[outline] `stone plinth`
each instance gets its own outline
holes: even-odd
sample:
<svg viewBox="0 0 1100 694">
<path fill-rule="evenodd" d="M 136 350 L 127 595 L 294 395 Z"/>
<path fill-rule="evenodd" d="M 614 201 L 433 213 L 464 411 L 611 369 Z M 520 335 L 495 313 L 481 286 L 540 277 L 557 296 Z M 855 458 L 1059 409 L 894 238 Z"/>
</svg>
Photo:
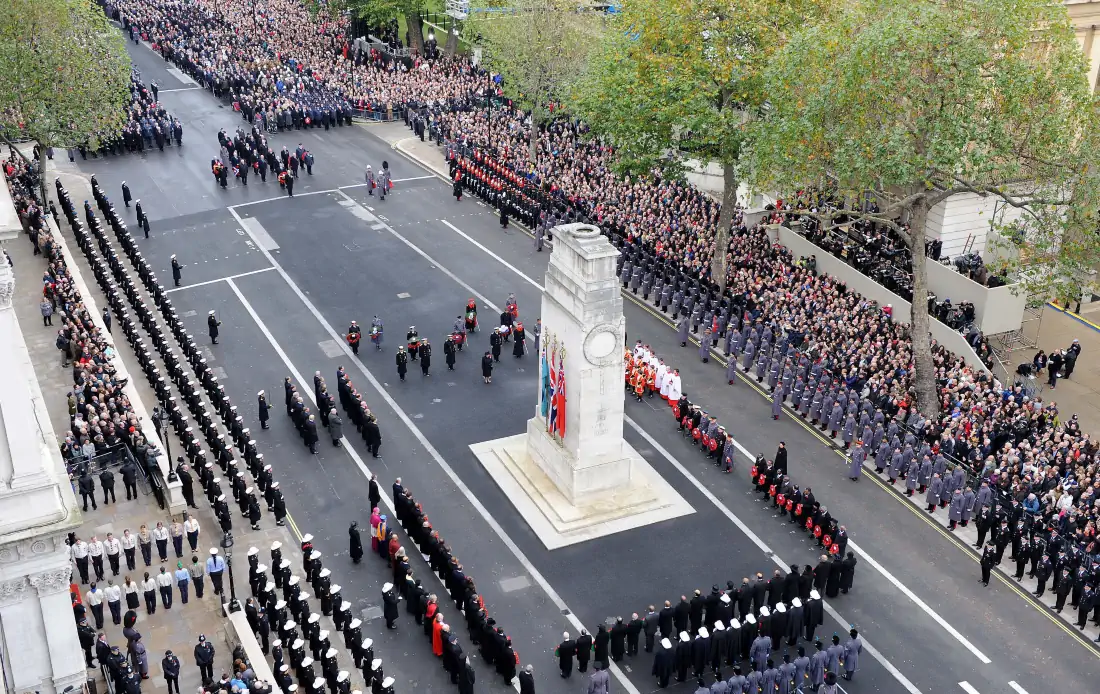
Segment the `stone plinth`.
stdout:
<svg viewBox="0 0 1100 694">
<path fill-rule="evenodd" d="M 474 453 L 549 549 L 556 548 L 691 513 L 693 509 L 623 438 L 625 392 L 623 383 L 625 324 L 616 266 L 618 252 L 595 227 L 573 223 L 553 229 L 555 243 L 546 277 L 541 306 L 543 328 L 535 416 L 527 422 L 527 433 L 470 446 Z M 564 433 L 549 430 L 550 408 L 544 406 L 547 365 L 554 374 L 565 376 Z"/>
</svg>

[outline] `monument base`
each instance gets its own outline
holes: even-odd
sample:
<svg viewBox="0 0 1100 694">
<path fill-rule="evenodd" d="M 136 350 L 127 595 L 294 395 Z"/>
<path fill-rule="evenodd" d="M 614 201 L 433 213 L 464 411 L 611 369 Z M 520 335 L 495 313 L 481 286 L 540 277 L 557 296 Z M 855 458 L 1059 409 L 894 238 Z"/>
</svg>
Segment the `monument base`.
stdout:
<svg viewBox="0 0 1100 694">
<path fill-rule="evenodd" d="M 621 459 L 601 464 L 620 484 L 576 495 L 564 493 L 531 455 L 528 445 L 533 445 L 544 460 L 548 452 L 544 444 L 552 441 L 545 431 L 540 430 L 538 420 L 530 420 L 529 433 L 470 445 L 471 450 L 548 550 L 552 550 L 694 513 L 694 508 L 670 485 L 623 439 Z M 568 455 L 559 446 L 561 456 Z"/>
</svg>

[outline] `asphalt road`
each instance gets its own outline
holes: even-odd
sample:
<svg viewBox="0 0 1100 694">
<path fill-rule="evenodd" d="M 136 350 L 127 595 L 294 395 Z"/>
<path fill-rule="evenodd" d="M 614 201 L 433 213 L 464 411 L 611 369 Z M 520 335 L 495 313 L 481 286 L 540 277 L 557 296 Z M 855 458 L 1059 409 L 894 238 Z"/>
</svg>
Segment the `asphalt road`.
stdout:
<svg viewBox="0 0 1100 694">
<path fill-rule="evenodd" d="M 470 444 L 521 432 L 535 408 L 537 369 L 533 354 L 516 360 L 506 348 L 491 387 L 481 383 L 479 357 L 488 339 L 479 333 L 449 373 L 443 362 L 442 341 L 469 297 L 477 297 L 484 326 L 511 291 L 517 295 L 522 320 L 533 325 L 549 253 L 535 253 L 530 237 L 517 229 L 501 230 L 492 211 L 471 199 L 456 204 L 447 185 L 370 135 L 370 126 L 277 135 L 275 146 L 303 144 L 316 155 L 315 176 L 302 176 L 291 200 L 272 181 L 218 189 L 208 169 L 220 127 L 232 131 L 242 120 L 209 94 L 178 81 L 148 49 L 132 49 L 144 78 L 158 80 L 166 107 L 185 121 L 184 148 L 77 163 L 116 196 L 124 179 L 152 219 L 152 238 L 140 240 L 142 251 L 167 282 L 172 253 L 184 264 L 184 286 L 170 296 L 200 342 L 204 342 L 206 312 L 214 308 L 223 322 L 221 344 L 208 347 L 230 396 L 250 418 L 257 390 L 266 389 L 280 412 L 282 378 L 295 377 L 303 394 L 311 393 L 314 370 L 333 383 L 337 366 L 344 365 L 380 419 L 384 440 L 381 459 L 362 458 L 365 448 L 346 425 L 353 451 L 322 443 L 320 455 L 310 456 L 282 414 L 256 438 L 286 492 L 296 531 L 313 533 L 326 556 L 345 554 L 349 521 L 367 522 L 365 474 L 376 473 L 384 490 L 401 475 L 483 592 L 489 611 L 512 637 L 522 662 L 536 665 L 539 691 L 572 691 L 582 684 L 557 678 L 551 654 L 563 631 L 600 622 L 759 571 L 769 575 L 779 564 L 815 564 L 818 553 L 749 493 L 747 456 L 733 476 L 722 475 L 677 433 L 667 407 L 660 402 L 628 403 L 626 438 L 695 509 L 695 514 L 548 552 L 467 448 Z M 700 364 L 693 348 L 681 351 L 670 328 L 647 308 L 626 301 L 627 330 L 681 369 L 686 393 L 720 419 L 747 451 L 771 455 L 780 439 L 791 449 L 790 472 L 844 523 L 860 556 L 854 591 L 831 602 L 822 638 L 856 624 L 870 646 L 846 692 L 992 692 L 1094 691 L 1099 657 L 1067 627 L 1002 580 L 981 587 L 976 560 L 943 531 L 866 477 L 858 485 L 848 482 L 839 458 L 795 420 L 772 421 L 768 402 L 744 382 L 726 386 L 722 366 Z M 338 559 L 332 569 L 346 596 L 363 609 L 382 656 L 393 663 L 399 689 L 444 684 L 427 642 L 404 616 L 397 631 L 387 633 L 377 615 L 386 568 L 373 560 L 356 567 Z M 398 382 L 392 354 L 410 324 L 436 345 L 430 377 L 413 365 L 405 383 Z M 351 319 L 367 325 L 374 314 L 386 321 L 385 350 L 349 358 L 339 338 Z M 377 167 L 388 159 L 397 183 L 391 198 L 379 202 L 359 186 L 365 165 Z M 654 691 L 648 656 L 625 661 L 621 673 L 636 691 Z M 484 665 L 478 665 L 479 686 L 505 690 Z M 443 608 L 466 645 L 461 615 Z"/>
</svg>

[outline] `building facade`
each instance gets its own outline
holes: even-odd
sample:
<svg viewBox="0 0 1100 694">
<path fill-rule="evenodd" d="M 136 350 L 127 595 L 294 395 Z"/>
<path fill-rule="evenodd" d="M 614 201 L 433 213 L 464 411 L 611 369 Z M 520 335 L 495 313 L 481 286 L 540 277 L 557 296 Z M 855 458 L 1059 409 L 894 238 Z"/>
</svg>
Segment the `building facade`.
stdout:
<svg viewBox="0 0 1100 694">
<path fill-rule="evenodd" d="M 1095 93 L 1100 85 L 1100 0 L 1064 0 L 1071 20 L 1074 26 L 1077 39 L 1090 63 L 1089 78 L 1089 83 Z"/>
<path fill-rule="evenodd" d="M 58 448 L 57 442 L 23 335 L 12 305 L 16 281 L 9 265 L 0 261 L 0 662 L 3 666 L 3 691 L 51 694 L 80 689 L 86 679 L 84 658 L 75 626 L 69 589 L 71 572 L 66 536 L 81 524 L 81 515 Z M 0 185 L 0 240 L 17 237 L 22 231 L 6 185 Z"/>
</svg>

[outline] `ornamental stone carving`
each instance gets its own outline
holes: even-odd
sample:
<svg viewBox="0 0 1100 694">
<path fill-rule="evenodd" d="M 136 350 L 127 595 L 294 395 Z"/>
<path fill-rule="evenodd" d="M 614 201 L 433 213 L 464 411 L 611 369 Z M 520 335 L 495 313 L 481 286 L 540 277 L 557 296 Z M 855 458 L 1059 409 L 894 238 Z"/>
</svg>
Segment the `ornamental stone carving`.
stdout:
<svg viewBox="0 0 1100 694">
<path fill-rule="evenodd" d="M 25 577 L 20 578 L 0 583 L 0 605 L 5 605 L 17 603 L 23 600 L 27 593 L 30 587 Z"/>
<path fill-rule="evenodd" d="M 34 554 L 40 554 L 45 553 L 48 549 L 46 542 L 40 540 L 36 540 L 31 546 L 31 552 Z"/>
<path fill-rule="evenodd" d="M 61 569 L 57 569 L 32 575 L 30 578 L 30 582 L 37 590 L 39 596 L 44 596 L 56 593 L 68 589 L 71 577 L 71 568 L 67 567 Z"/>
</svg>

